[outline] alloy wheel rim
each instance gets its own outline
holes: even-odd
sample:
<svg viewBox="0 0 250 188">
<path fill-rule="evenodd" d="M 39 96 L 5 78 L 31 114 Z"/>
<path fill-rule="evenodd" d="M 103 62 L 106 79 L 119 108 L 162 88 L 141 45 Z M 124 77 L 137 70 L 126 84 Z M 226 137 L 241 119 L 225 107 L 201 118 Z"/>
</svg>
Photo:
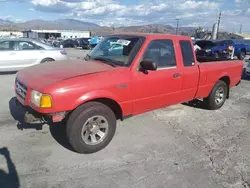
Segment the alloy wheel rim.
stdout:
<svg viewBox="0 0 250 188">
<path fill-rule="evenodd" d="M 215 94 L 215 101 L 217 105 L 218 103 L 218 105 L 222 103 L 224 99 L 224 93 L 225 95 L 224 90 L 221 86 L 220 88 L 218 88 Z"/>
<path fill-rule="evenodd" d="M 102 116 L 98 115 L 99 116 L 93 116 L 88 119 L 84 124 L 82 128 L 81 135 L 83 141 L 88 145 L 96 145 L 100 143 L 106 138 L 108 131 L 108 122 L 106 118 Z"/>
</svg>

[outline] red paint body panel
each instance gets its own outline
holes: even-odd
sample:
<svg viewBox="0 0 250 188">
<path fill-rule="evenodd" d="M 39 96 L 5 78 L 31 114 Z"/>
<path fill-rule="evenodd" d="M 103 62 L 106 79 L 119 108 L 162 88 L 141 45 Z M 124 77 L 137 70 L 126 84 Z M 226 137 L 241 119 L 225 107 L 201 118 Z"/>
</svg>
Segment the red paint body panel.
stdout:
<svg viewBox="0 0 250 188">
<path fill-rule="evenodd" d="M 28 87 L 27 97 L 25 101 L 17 97 L 20 102 L 27 106 L 29 106 L 38 112 L 47 114 L 74 110 L 78 106 L 88 101 L 100 98 L 108 98 L 117 102 L 121 107 L 124 116 L 132 114 L 134 115 L 166 106 L 188 101 L 197 98 L 203 98 L 208 96 L 215 83 L 223 76 L 228 76 L 231 82 L 230 87 L 234 86 L 240 81 L 243 65 L 243 61 L 233 61 L 202 63 L 198 63 L 195 59 L 195 65 L 191 67 L 184 67 L 181 51 L 179 45 L 179 40 L 188 40 L 192 43 L 191 38 L 181 36 L 150 34 L 134 34 L 137 36 L 145 36 L 146 40 L 139 51 L 130 67 L 112 67 L 106 64 L 96 61 L 89 61 L 79 60 L 59 62 L 48 64 L 43 64 L 34 66 L 21 70 L 17 74 L 17 79 Z M 149 71 L 147 75 L 137 70 L 145 50 L 152 39 L 169 39 L 173 40 L 175 48 L 177 67 L 173 68 Z M 42 93 L 50 94 L 52 96 L 53 106 L 51 109 L 42 109 L 37 107 L 30 102 L 30 94 L 32 89 L 36 90 Z M 179 78 L 174 78 L 173 74 L 177 73 L 181 75 Z"/>
<path fill-rule="evenodd" d="M 214 85 L 216 81 L 225 76 L 229 77 L 230 81 L 230 88 L 231 88 L 237 84 L 241 79 L 242 72 L 243 68 L 243 62 L 241 61 L 234 60 L 232 61 L 221 61 L 217 62 L 201 63 L 199 64 L 200 72 L 200 79 L 199 84 L 198 91 L 196 95 L 197 98 L 203 98 L 208 96 Z"/>
</svg>

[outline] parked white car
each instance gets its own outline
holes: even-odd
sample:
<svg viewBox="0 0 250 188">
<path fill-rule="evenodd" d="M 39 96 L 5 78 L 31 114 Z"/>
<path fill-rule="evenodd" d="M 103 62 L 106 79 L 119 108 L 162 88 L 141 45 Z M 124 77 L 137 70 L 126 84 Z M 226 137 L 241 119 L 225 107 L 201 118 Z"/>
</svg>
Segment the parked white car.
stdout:
<svg viewBox="0 0 250 188">
<path fill-rule="evenodd" d="M 0 72 L 17 71 L 23 68 L 38 64 L 43 63 L 54 61 L 56 61 L 67 60 L 68 58 L 67 54 L 65 50 L 60 48 L 56 48 L 45 44 L 38 41 L 25 38 L 10 38 L 6 39 L 0 39 Z"/>
</svg>

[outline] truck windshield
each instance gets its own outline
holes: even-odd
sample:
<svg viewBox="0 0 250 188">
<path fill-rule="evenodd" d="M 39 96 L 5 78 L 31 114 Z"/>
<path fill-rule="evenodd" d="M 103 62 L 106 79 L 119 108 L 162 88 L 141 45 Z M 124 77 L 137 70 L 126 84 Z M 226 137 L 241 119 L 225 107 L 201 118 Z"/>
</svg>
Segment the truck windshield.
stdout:
<svg viewBox="0 0 250 188">
<path fill-rule="evenodd" d="M 129 66 L 132 62 L 134 58 L 138 51 L 142 41 L 142 37 L 132 36 L 110 36 L 106 38 L 105 38 L 96 46 L 88 56 L 88 59 L 100 60 L 104 63 L 115 65 L 120 66 Z"/>
</svg>

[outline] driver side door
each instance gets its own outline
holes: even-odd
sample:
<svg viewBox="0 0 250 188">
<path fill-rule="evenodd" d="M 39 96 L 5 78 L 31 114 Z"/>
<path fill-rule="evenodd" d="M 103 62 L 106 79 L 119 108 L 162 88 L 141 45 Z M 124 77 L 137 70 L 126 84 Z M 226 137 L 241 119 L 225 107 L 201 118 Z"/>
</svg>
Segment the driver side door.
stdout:
<svg viewBox="0 0 250 188">
<path fill-rule="evenodd" d="M 177 103 L 180 101 L 182 88 L 182 74 L 179 66 L 177 62 L 176 53 L 174 46 L 174 42 L 170 39 L 158 40 L 152 40 L 147 47 L 144 53 L 142 60 L 150 60 L 156 63 L 158 68 L 154 71 L 150 71 L 146 74 L 141 71 L 135 71 L 132 78 L 133 114 L 139 114 L 148 111 L 163 107 L 169 105 Z"/>
</svg>

